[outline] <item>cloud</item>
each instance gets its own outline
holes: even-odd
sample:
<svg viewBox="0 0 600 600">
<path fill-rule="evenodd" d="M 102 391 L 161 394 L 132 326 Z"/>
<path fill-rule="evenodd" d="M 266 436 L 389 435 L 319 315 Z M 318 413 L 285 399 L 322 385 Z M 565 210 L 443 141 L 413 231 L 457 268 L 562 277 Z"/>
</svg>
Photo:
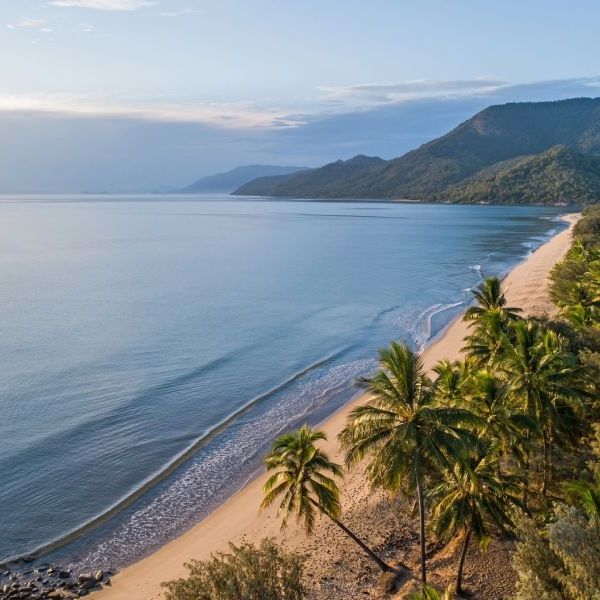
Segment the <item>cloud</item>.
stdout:
<svg viewBox="0 0 600 600">
<path fill-rule="evenodd" d="M 285 110 L 274 108 L 264 107 L 252 102 L 206 103 L 185 102 L 171 103 L 154 103 L 127 101 L 110 101 L 105 98 L 87 95 L 69 94 L 42 94 L 25 96 L 12 94 L 0 95 L 0 111 L 12 111 L 56 114 L 65 116 L 116 117 L 165 122 L 199 123 L 218 126 L 224 128 L 248 129 L 270 127 L 277 123 L 278 126 L 297 126 L 302 123 L 296 118 L 287 118 Z"/>
<path fill-rule="evenodd" d="M 73 7 L 93 9 L 109 11 L 133 11 L 142 8 L 156 5 L 158 3 L 153 0 L 52 0 L 48 4 L 61 7 Z"/>
<path fill-rule="evenodd" d="M 7 27 L 11 29 L 20 28 L 32 28 L 39 29 L 45 25 L 45 19 L 35 19 L 24 16 L 21 16 L 19 20 L 13 23 L 7 24 Z"/>
<path fill-rule="evenodd" d="M 162 17 L 175 17 L 189 15 L 197 15 L 202 14 L 202 11 L 197 9 L 191 8 L 183 8 L 178 10 L 172 11 L 162 11 L 157 14 Z"/>
<path fill-rule="evenodd" d="M 89 33 L 94 31 L 94 26 L 90 24 L 84 23 L 80 23 L 73 28 L 72 31 L 78 33 Z"/>
<path fill-rule="evenodd" d="M 337 87 L 329 86 L 319 88 L 313 97 L 282 106 L 273 101 L 204 102 L 130 98 L 112 98 L 101 96 L 74 94 L 0 95 L 0 111 L 30 112 L 79 117 L 122 118 L 161 122 L 204 124 L 222 129 L 287 131 L 324 133 L 330 127 L 336 127 L 336 135 L 340 135 L 338 126 L 343 122 L 350 135 L 357 133 L 352 124 L 368 124 L 360 135 L 365 135 L 374 122 L 373 135 L 381 136 L 387 122 L 399 123 L 410 108 L 410 118 L 406 117 L 408 126 L 419 112 L 415 107 L 425 107 L 428 115 L 424 127 L 434 114 L 434 105 L 448 107 L 464 106 L 469 108 L 453 113 L 463 116 L 492 104 L 505 102 L 546 100 L 582 96 L 597 96 L 600 85 L 600 76 L 562 80 L 515 84 L 489 78 L 485 79 L 446 81 L 423 80 L 382 84 L 371 83 Z M 77 31 L 92 31 L 91 26 L 82 23 Z M 406 135 L 411 136 L 410 126 L 406 127 Z M 388 127 L 387 138 L 391 136 Z"/>
<path fill-rule="evenodd" d="M 319 88 L 326 100 L 333 104 L 342 104 L 367 107 L 384 104 L 392 104 L 417 99 L 447 97 L 462 97 L 474 95 L 489 94 L 505 87 L 509 87 L 513 84 L 495 79 L 483 78 L 478 78 L 470 80 L 418 80 L 384 84 L 374 83 L 357 84 L 345 86 L 323 86 Z"/>
</svg>

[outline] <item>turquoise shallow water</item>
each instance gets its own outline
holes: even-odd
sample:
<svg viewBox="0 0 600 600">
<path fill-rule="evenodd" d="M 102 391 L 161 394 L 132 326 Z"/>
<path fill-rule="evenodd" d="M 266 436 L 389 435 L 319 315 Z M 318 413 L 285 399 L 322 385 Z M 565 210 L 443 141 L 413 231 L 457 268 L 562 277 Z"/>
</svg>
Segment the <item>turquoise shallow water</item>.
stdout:
<svg viewBox="0 0 600 600">
<path fill-rule="evenodd" d="M 28 553 L 98 518 L 161 472 L 180 455 L 225 421 L 225 426 L 170 475 L 103 524 L 52 553 L 55 561 L 115 567 L 135 560 L 188 528 L 252 475 L 269 440 L 290 424 L 321 418 L 351 396 L 353 379 L 373 369 L 376 349 L 398 338 L 420 347 L 463 309 L 482 274 L 503 274 L 563 225 L 555 220 L 560 211 L 552 208 L 230 200 L 224 197 L 184 198 L 3 197 L 0 201 L 0 356 L 0 505 L 3 516 L 0 559 Z"/>
</svg>

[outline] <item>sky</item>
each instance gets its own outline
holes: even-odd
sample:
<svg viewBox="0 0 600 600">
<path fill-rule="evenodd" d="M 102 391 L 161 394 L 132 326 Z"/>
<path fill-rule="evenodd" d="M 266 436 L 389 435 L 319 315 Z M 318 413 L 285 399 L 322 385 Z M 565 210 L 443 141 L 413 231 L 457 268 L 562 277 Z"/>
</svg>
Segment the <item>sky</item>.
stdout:
<svg viewBox="0 0 600 600">
<path fill-rule="evenodd" d="M 534 101 L 600 95 L 600 2 L 596 0 L 302 0 L 0 0 L 0 177 L 0 192 L 146 191 L 187 185 L 198 177 L 249 163 L 314 166 L 360 153 L 392 158 L 444 133 L 487 105 L 513 101 Z"/>
</svg>

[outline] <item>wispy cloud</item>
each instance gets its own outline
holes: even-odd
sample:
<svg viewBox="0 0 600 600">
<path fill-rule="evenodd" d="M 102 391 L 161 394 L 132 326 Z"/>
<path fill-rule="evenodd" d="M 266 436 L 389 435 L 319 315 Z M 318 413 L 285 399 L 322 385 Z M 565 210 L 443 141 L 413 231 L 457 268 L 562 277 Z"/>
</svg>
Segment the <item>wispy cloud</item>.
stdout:
<svg viewBox="0 0 600 600">
<path fill-rule="evenodd" d="M 197 15 L 202 14 L 202 10 L 186 7 L 188 8 L 183 8 L 176 10 L 166 11 L 162 11 L 157 14 L 162 17 L 174 17 L 190 15 Z"/>
<path fill-rule="evenodd" d="M 142 8 L 156 5 L 158 3 L 153 0 L 52 0 L 48 4 L 61 7 L 72 7 L 112 11 L 134 11 Z"/>
<path fill-rule="evenodd" d="M 45 19 L 40 19 L 30 18 L 25 16 L 21 16 L 19 20 L 13 23 L 6 24 L 9 29 L 22 28 L 31 28 L 38 29 L 42 28 L 45 24 Z"/>
<path fill-rule="evenodd" d="M 192 123 L 201 124 L 227 129 L 261 129 L 297 131 L 305 127 L 337 119 L 356 120 L 360 114 L 384 120 L 403 113 L 403 107 L 425 105 L 430 106 L 432 102 L 460 101 L 478 109 L 490 104 L 512 101 L 546 100 L 586 95 L 597 96 L 600 83 L 600 76 L 565 80 L 533 82 L 526 84 L 515 84 L 490 78 L 452 81 L 436 81 L 426 80 L 379 84 L 374 83 L 345 86 L 329 86 L 318 88 L 313 96 L 283 105 L 275 99 L 258 101 L 212 102 L 181 101 L 170 98 L 152 101 L 133 97 L 112 98 L 101 96 L 71 94 L 29 95 L 0 95 L 0 111 L 23 111 L 72 116 L 129 118 L 148 121 Z M 79 31 L 90 31 L 92 26 L 81 24 Z"/>
<path fill-rule="evenodd" d="M 94 26 L 90 24 L 84 23 L 78 23 L 72 30 L 73 32 L 80 33 L 90 33 L 94 31 Z"/>
<path fill-rule="evenodd" d="M 6 25 L 9 29 L 25 29 L 30 31 L 35 36 L 40 33 L 47 34 L 43 36 L 44 41 L 54 41 L 47 35 L 52 33 L 68 31 L 63 24 L 54 20 L 48 23 L 45 19 L 35 18 L 31 18 L 23 16 L 18 20 Z M 86 23 L 81 23 L 72 27 L 71 31 L 77 33 L 89 33 L 94 31 L 94 26 Z M 31 43 L 36 45 L 41 43 L 41 38 L 36 37 L 31 39 Z"/>
<path fill-rule="evenodd" d="M 192 102 L 162 103 L 154 103 L 127 101 L 120 102 L 110 101 L 105 98 L 73 94 L 55 94 L 27 96 L 6 94 L 0 96 L 0 111 L 11 111 L 48 113 L 66 116 L 121 117 L 155 121 L 199 123 L 228 128 L 261 128 L 277 126 L 295 127 L 301 124 L 297 119 L 287 119 L 286 110 L 261 106 L 254 102 L 196 103 Z"/>
<path fill-rule="evenodd" d="M 392 104 L 404 101 L 419 99 L 445 97 L 462 97 L 481 94 L 487 94 L 512 85 L 508 82 L 487 78 L 477 78 L 470 80 L 419 80 L 390 83 L 367 83 L 344 86 L 323 86 L 319 88 L 328 102 L 355 106 L 358 107 L 363 106 L 367 108 L 383 104 Z"/>
</svg>

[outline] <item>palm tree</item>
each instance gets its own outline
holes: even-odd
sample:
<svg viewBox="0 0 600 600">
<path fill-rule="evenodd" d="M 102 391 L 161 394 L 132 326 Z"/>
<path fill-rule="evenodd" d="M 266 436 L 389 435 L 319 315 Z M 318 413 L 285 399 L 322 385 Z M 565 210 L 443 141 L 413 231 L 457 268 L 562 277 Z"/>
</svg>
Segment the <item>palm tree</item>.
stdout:
<svg viewBox="0 0 600 600">
<path fill-rule="evenodd" d="M 457 461 L 444 472 L 444 480 L 437 486 L 431 490 L 431 495 L 436 501 L 433 512 L 436 533 L 447 542 L 461 532 L 463 536 L 462 547 L 456 577 L 455 590 L 458 595 L 462 592 L 462 580 L 465 561 L 471 537 L 475 536 L 482 548 L 486 548 L 489 541 L 490 524 L 502 528 L 511 522 L 506 510 L 512 505 L 519 505 L 516 495 L 518 488 L 518 479 L 513 476 L 500 473 L 498 467 L 498 446 L 489 446 L 471 454 L 467 457 Z"/>
<path fill-rule="evenodd" d="M 438 590 L 431 586 L 425 585 L 421 590 L 409 596 L 409 600 L 452 600 L 452 593 L 450 587 L 443 592 L 439 592 Z"/>
<path fill-rule="evenodd" d="M 600 477 L 597 476 L 595 480 L 591 482 L 585 481 L 578 481 L 570 483 L 567 487 L 568 491 L 574 496 L 578 504 L 588 515 L 592 519 L 600 525 Z"/>
<path fill-rule="evenodd" d="M 537 431 L 537 421 L 520 409 L 517 403 L 510 393 L 509 387 L 491 372 L 487 370 L 480 370 L 472 374 L 469 381 L 470 384 L 463 401 L 467 407 L 483 420 L 482 437 L 489 442 L 496 441 L 504 454 L 512 453 L 519 462 L 523 463 L 526 446 L 527 435 Z M 497 467 L 500 471 L 500 462 Z"/>
<path fill-rule="evenodd" d="M 542 433 L 544 453 L 544 478 L 542 491 L 545 492 L 549 475 L 549 453 L 554 430 L 560 427 L 560 421 L 565 413 L 563 409 L 565 404 L 576 410 L 580 407 L 584 392 L 577 384 L 576 377 L 579 370 L 574 355 L 567 350 L 565 338 L 550 330 L 544 330 L 537 324 L 523 321 L 513 324 L 514 335 L 512 341 L 508 341 L 499 368 L 514 396 L 520 400 L 526 413 L 538 422 Z"/>
<path fill-rule="evenodd" d="M 502 309 L 493 308 L 483 313 L 479 313 L 473 323 L 473 332 L 465 339 L 466 343 L 462 350 L 466 355 L 468 360 L 479 368 L 492 368 L 500 359 L 504 350 L 507 338 L 510 333 L 510 323 L 507 319 Z"/>
<path fill-rule="evenodd" d="M 521 309 L 514 307 L 507 307 L 506 299 L 501 287 L 501 281 L 496 277 L 487 277 L 473 292 L 477 305 L 469 308 L 465 313 L 464 320 L 472 322 L 474 329 L 463 349 L 469 359 L 479 367 L 492 367 L 501 357 L 507 335 L 510 335 L 510 327 L 512 323 L 519 320 Z"/>
<path fill-rule="evenodd" d="M 283 513 L 282 528 L 286 526 L 288 518 L 293 515 L 299 521 L 303 521 L 306 532 L 310 534 L 313 530 L 317 511 L 325 514 L 373 560 L 384 573 L 394 570 L 381 559 L 361 540 L 339 520 L 341 509 L 339 488 L 334 478 L 343 476 L 343 470 L 341 466 L 330 461 L 326 453 L 317 448 L 315 443 L 326 439 L 326 434 L 321 431 L 313 431 L 307 424 L 297 431 L 285 434 L 276 439 L 269 454 L 265 458 L 267 471 L 275 471 L 264 484 L 263 490 L 265 495 L 261 505 L 261 510 L 268 507 L 283 495 L 277 514 Z"/>
<path fill-rule="evenodd" d="M 454 405 L 462 403 L 471 375 L 471 366 L 465 362 L 457 361 L 450 361 L 445 359 L 438 362 L 433 368 L 433 372 L 437 374 L 435 381 L 435 393 L 436 399 L 439 403 L 447 405 Z"/>
<path fill-rule="evenodd" d="M 468 309 L 465 314 L 465 320 L 476 320 L 490 311 L 498 311 L 502 313 L 507 320 L 515 320 L 519 319 L 520 308 L 512 307 L 507 307 L 505 295 L 501 288 L 501 281 L 496 277 L 488 277 L 473 291 L 473 295 L 479 306 L 473 306 Z"/>
<path fill-rule="evenodd" d="M 370 458 L 366 473 L 372 485 L 381 487 L 393 493 L 397 492 L 402 484 L 408 484 L 412 489 L 416 489 L 419 513 L 421 581 L 426 584 L 424 476 L 429 468 L 447 464 L 463 452 L 465 441 L 472 440 L 472 436 L 463 426 L 478 421 L 470 412 L 458 408 L 435 405 L 432 381 L 426 376 L 421 358 L 404 344 L 392 343 L 389 348 L 379 351 L 379 361 L 381 368 L 373 377 L 360 379 L 359 384 L 370 392 L 371 399 L 351 411 L 346 425 L 339 436 L 340 443 L 346 450 L 346 462 L 348 466 L 354 465 L 369 454 Z"/>
<path fill-rule="evenodd" d="M 598 322 L 599 315 L 597 307 L 577 303 L 579 304 L 565 304 L 560 313 L 574 326 L 580 329 L 591 326 Z"/>
</svg>

